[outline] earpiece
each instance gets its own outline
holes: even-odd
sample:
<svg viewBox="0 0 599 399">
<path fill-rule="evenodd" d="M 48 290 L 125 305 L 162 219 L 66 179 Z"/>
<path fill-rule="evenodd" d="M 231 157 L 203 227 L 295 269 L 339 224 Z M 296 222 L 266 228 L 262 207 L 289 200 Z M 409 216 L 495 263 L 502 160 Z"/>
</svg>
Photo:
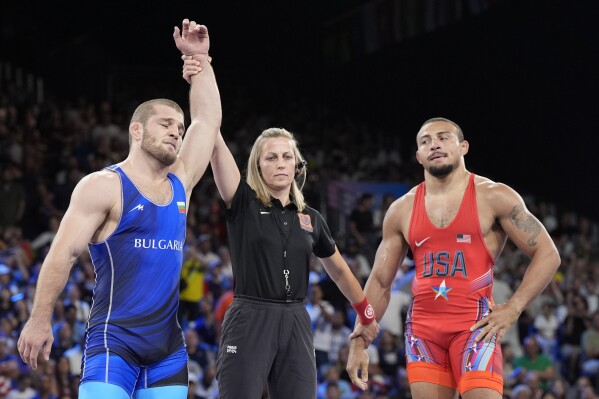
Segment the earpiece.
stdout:
<svg viewBox="0 0 599 399">
<path fill-rule="evenodd" d="M 305 168 L 306 164 L 307 166 L 307 161 L 306 161 L 302 159 L 296 166 L 296 169 L 300 170 L 304 168 Z"/>
<path fill-rule="evenodd" d="M 302 159 L 296 166 L 295 176 L 293 177 L 297 177 L 306 166 L 308 162 Z"/>
</svg>

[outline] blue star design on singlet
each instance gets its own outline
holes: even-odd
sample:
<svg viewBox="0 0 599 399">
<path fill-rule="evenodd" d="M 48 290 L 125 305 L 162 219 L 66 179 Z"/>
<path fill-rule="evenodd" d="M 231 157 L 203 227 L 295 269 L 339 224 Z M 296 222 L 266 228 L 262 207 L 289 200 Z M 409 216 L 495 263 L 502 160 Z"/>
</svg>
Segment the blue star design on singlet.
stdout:
<svg viewBox="0 0 599 399">
<path fill-rule="evenodd" d="M 433 291 L 436 293 L 435 300 L 439 297 L 442 296 L 445 300 L 449 300 L 447 296 L 447 293 L 453 289 L 451 288 L 446 287 L 446 285 L 445 278 L 440 285 L 441 286 L 436 286 L 432 287 Z"/>
</svg>

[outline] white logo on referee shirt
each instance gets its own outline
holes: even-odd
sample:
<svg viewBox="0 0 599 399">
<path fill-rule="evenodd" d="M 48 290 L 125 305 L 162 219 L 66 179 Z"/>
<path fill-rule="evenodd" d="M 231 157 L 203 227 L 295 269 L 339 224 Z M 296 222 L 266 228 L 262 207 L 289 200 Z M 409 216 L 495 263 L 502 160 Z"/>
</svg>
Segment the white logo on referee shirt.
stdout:
<svg viewBox="0 0 599 399">
<path fill-rule="evenodd" d="M 260 211 L 260 214 L 264 215 L 269 214 L 270 214 L 270 211 L 266 212 L 268 211 Z"/>
<path fill-rule="evenodd" d="M 236 354 L 237 352 L 237 346 L 227 345 L 227 353 L 232 353 Z"/>
</svg>

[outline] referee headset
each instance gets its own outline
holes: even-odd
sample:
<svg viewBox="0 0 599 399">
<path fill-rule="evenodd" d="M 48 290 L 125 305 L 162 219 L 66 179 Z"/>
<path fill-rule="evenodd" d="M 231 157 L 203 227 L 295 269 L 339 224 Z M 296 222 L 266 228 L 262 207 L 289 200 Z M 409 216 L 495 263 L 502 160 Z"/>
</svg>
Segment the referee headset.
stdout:
<svg viewBox="0 0 599 399">
<path fill-rule="evenodd" d="M 300 157 L 300 161 L 297 165 L 296 163 L 296 168 L 294 177 L 299 186 L 299 189 L 302 190 L 306 180 L 306 174 L 307 170 L 306 169 L 307 161 L 301 158 Z"/>
</svg>

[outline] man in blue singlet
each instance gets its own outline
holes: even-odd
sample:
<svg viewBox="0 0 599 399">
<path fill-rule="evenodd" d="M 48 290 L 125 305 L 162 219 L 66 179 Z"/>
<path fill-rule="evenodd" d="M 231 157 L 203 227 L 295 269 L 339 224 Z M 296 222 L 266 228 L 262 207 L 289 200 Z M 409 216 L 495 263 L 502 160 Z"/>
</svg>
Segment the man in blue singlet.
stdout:
<svg viewBox="0 0 599 399">
<path fill-rule="evenodd" d="M 203 174 L 211 158 L 222 115 L 218 90 L 208 54 L 209 44 L 208 32 L 205 26 L 184 19 L 181 33 L 177 27 L 174 33 L 176 45 L 183 54 L 201 54 L 202 72 L 193 77 L 190 95 L 191 122 L 184 141 L 184 116 L 180 107 L 168 99 L 154 99 L 141 104 L 133 114 L 129 128 L 130 152 L 125 161 L 84 177 L 73 191 L 70 204 L 41 270 L 31 316 L 19 337 L 18 348 L 24 361 L 36 370 L 39 351 L 48 359 L 52 343 L 51 316 L 57 298 L 64 287 L 74 260 L 88 247 L 97 277 L 92 306 L 86 334 L 79 398 L 134 398 L 139 399 L 162 398 L 186 399 L 188 386 L 187 357 L 182 332 L 177 320 L 178 291 L 187 212 L 191 191 Z"/>
</svg>

